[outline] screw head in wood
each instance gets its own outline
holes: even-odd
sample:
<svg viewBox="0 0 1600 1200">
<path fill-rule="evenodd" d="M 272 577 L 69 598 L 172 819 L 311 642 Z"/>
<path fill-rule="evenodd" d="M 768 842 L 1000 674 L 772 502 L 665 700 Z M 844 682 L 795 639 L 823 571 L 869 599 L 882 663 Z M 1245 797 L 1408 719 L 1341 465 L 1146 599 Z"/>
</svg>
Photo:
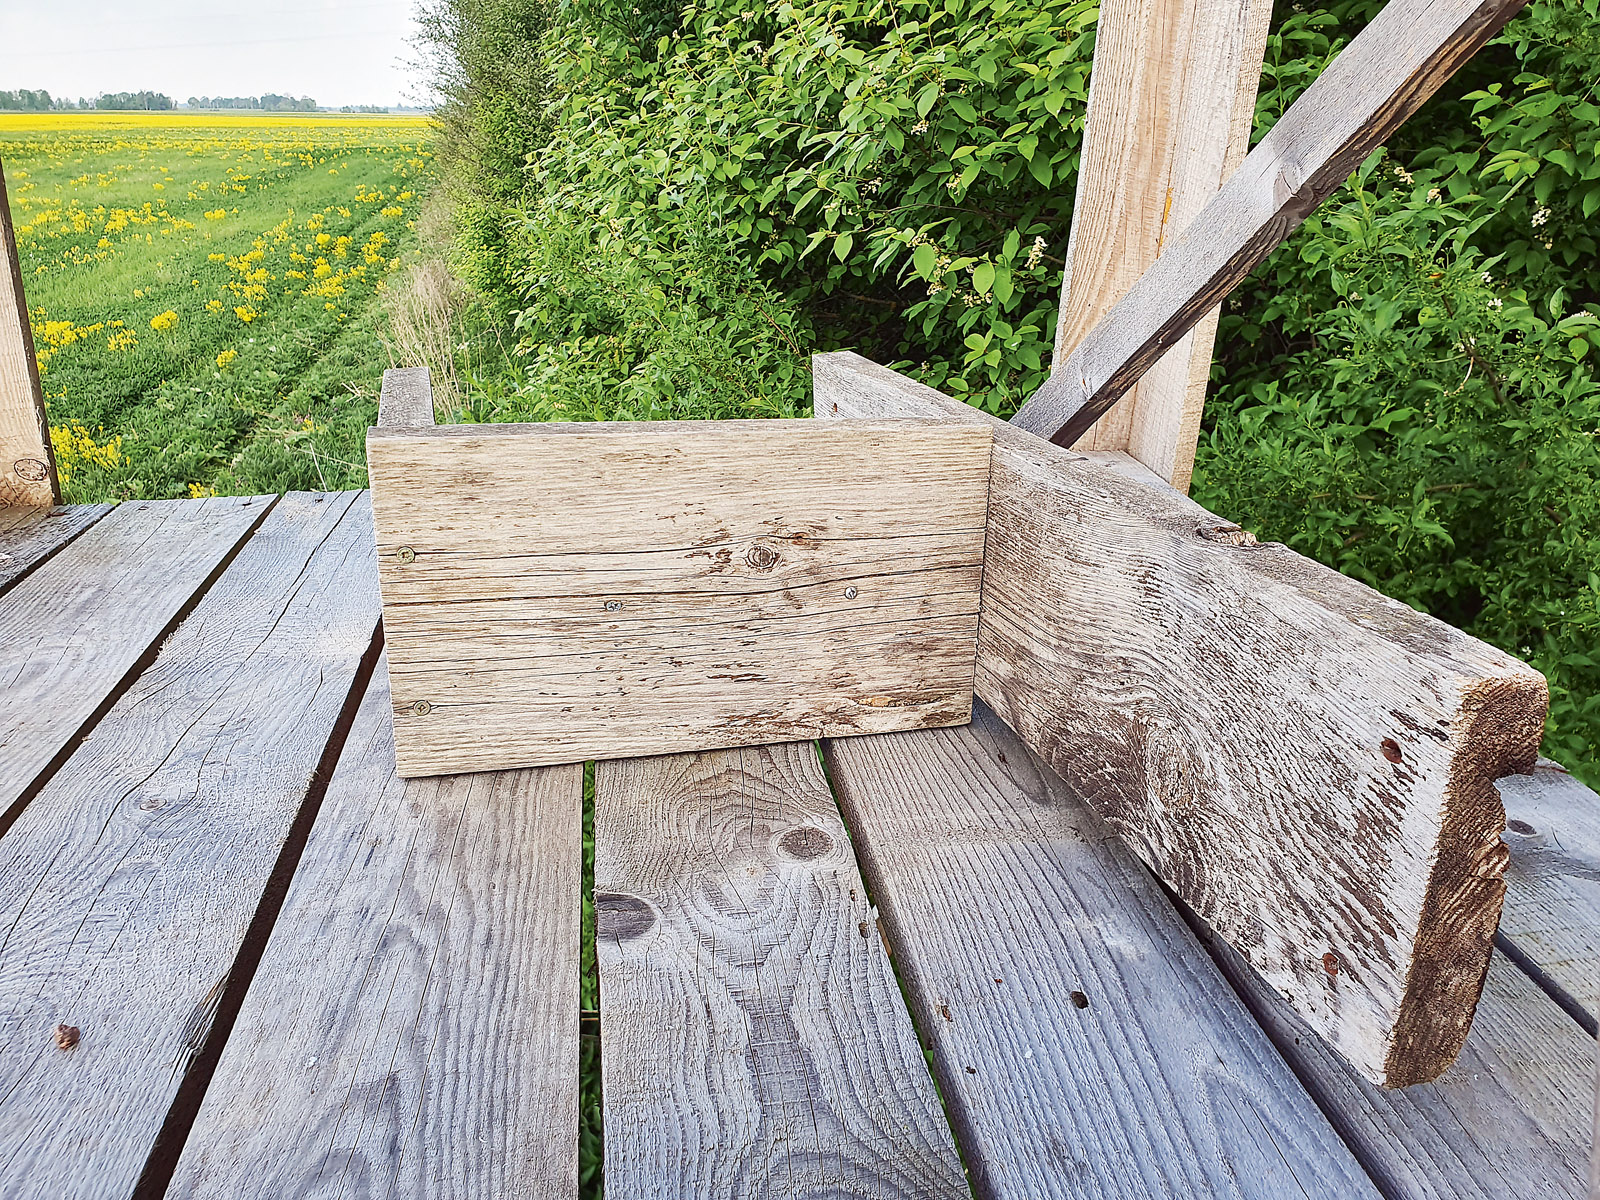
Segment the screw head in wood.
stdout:
<svg viewBox="0 0 1600 1200">
<path fill-rule="evenodd" d="M 415 561 L 416 553 L 412 547 L 408 546 L 400 546 L 396 552 L 396 559 L 402 564 L 409 564 Z"/>
<path fill-rule="evenodd" d="M 610 612 L 616 612 L 621 610 L 624 604 L 619 600 L 607 600 L 604 604 L 605 611 Z"/>
<path fill-rule="evenodd" d="M 847 586 L 844 592 L 845 599 L 855 599 L 858 594 L 857 587 L 853 586 Z"/>
<path fill-rule="evenodd" d="M 410 705 L 410 710 L 413 715 L 422 716 L 426 715 L 431 712 L 431 704 L 424 700 L 420 700 Z"/>
<path fill-rule="evenodd" d="M 58 1048 L 64 1051 L 70 1050 L 78 1044 L 81 1038 L 81 1030 L 77 1027 L 59 1023 L 54 1029 L 54 1040 Z"/>
</svg>

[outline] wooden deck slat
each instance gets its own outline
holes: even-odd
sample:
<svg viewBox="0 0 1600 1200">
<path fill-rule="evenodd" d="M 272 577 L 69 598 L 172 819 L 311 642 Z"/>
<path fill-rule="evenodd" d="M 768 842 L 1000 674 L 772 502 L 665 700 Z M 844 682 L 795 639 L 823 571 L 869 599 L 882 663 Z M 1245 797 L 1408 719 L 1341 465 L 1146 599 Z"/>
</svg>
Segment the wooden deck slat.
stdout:
<svg viewBox="0 0 1600 1200">
<path fill-rule="evenodd" d="M 6 704 L 0 719 L 0 819 L 32 787 L 36 779 L 124 679 L 267 511 L 270 497 L 123 503 L 0 597 L 0 684 Z"/>
<path fill-rule="evenodd" d="M 823 1196 L 962 1198 L 969 1195 L 945 1119 L 868 905 L 852 852 L 811 742 L 605 763 L 597 767 L 595 834 L 607 1197 L 611 1200 Z"/>
<path fill-rule="evenodd" d="M 1494 956 L 1471 1033 L 1459 1059 L 1433 1083 L 1386 1091 L 1359 1077 L 1220 939 L 1212 942 L 1226 970 L 1304 1082 L 1389 1200 L 1580 1200 L 1586 1197 L 1596 1044 L 1539 988 L 1498 953 Z"/>
<path fill-rule="evenodd" d="M 404 781 L 396 776 L 387 676 L 381 665 L 372 680 L 298 867 L 282 911 L 179 1163 L 168 1197 L 533 1197 L 553 1199 L 576 1196 L 579 902 L 582 765 Z"/>
<path fill-rule="evenodd" d="M 53 553 L 112 511 L 114 506 L 110 504 L 60 506 L 49 508 L 17 507 L 0 510 L 0 593 L 42 559 Z"/>
<path fill-rule="evenodd" d="M 1499 930 L 1523 959 L 1563 991 L 1586 1013 L 1591 1024 L 1600 1012 L 1600 797 L 1553 762 L 1541 760 L 1531 775 L 1509 776 L 1498 782 L 1507 813 L 1506 843 L 1510 849 L 1506 900 Z"/>
<path fill-rule="evenodd" d="M 204 1053 L 232 966 L 373 638 L 378 611 L 370 516 L 364 494 L 284 497 L 128 691 L 116 702 L 0 841 L 0 1193 L 8 1198 L 127 1197 L 146 1165 L 189 1065 Z M 252 509 L 194 503 L 195 536 L 174 548 L 212 544 L 199 534 L 207 521 L 232 529 Z M 59 1049 L 53 1032 L 61 1024 L 79 1030 L 76 1046 Z M 123 597 L 128 605 L 152 605 L 159 594 L 139 589 Z M 116 610 L 104 610 L 105 629 L 120 628 Z M 162 522 L 187 520 L 180 504 Z M 104 565 L 112 581 L 119 576 L 116 561 Z"/>
<path fill-rule="evenodd" d="M 920 1025 L 932 1040 L 934 1066 L 981 1198 L 1375 1196 L 1368 1179 L 1147 872 L 1097 816 L 980 703 L 970 727 L 825 742 L 828 766 Z"/>
</svg>

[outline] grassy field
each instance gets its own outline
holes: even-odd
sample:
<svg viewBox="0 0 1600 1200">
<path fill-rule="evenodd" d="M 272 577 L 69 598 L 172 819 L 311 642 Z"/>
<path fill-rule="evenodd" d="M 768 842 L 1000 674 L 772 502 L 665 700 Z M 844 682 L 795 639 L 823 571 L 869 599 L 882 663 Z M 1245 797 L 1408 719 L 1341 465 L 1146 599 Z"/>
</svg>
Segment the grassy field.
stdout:
<svg viewBox="0 0 1600 1200">
<path fill-rule="evenodd" d="M 383 302 L 388 279 L 414 250 L 414 216 L 430 180 L 429 123 L 419 118 L 274 114 L 88 113 L 0 115 L 0 147 L 64 496 L 72 502 L 365 486 L 363 436 L 374 415 L 381 370 L 389 364 Z"/>
</svg>

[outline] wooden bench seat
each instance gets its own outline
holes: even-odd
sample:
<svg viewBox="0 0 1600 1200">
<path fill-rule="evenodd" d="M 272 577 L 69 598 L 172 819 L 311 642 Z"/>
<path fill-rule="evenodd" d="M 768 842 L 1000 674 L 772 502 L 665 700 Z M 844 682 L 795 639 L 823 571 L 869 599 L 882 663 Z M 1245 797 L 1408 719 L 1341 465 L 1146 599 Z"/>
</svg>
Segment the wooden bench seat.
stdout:
<svg viewBox="0 0 1600 1200">
<path fill-rule="evenodd" d="M 574 766 L 408 781 L 395 779 L 365 498 L 347 494 L 72 512 L 0 530 L 0 658 L 13 702 L 0 719 L 6 810 L 0 840 L 0 1193 L 9 1197 L 576 1196 L 581 768 Z M 1167 894 L 1082 800 L 982 707 L 968 727 L 811 743 L 599 764 L 595 825 L 607 1179 L 611 1196 L 1233 1196 L 1583 1196 L 1593 1078 L 1596 901 L 1592 793 L 1552 766 L 1506 783 L 1512 865 L 1502 942 L 1465 1055 L 1435 1083 L 1390 1093 L 1363 1082 Z M 187 565 L 158 571 L 167 544 Z"/>
</svg>

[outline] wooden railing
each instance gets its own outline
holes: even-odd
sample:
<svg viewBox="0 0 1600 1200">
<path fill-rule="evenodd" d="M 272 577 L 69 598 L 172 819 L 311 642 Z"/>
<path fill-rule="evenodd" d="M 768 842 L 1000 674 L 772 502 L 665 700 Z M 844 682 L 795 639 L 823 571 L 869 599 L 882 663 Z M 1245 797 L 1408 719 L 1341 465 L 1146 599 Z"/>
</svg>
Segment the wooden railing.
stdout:
<svg viewBox="0 0 1600 1200">
<path fill-rule="evenodd" d="M 10 212 L 3 167 L 0 163 L 0 306 L 0 510 L 16 507 L 46 507 L 59 502 L 60 496 L 20 267 L 19 257 Z"/>
</svg>

